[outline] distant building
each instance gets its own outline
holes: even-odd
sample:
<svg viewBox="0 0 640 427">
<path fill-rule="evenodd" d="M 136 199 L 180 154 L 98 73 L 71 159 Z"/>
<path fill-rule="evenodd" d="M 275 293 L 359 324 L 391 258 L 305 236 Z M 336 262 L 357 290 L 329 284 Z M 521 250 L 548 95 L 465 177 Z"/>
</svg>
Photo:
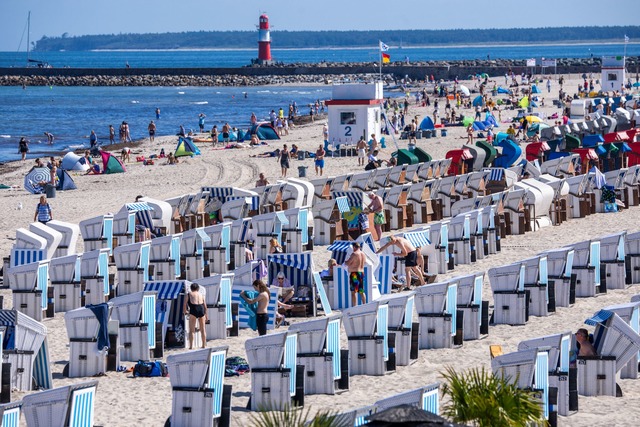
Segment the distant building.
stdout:
<svg viewBox="0 0 640 427">
<path fill-rule="evenodd" d="M 625 56 L 602 56 L 601 77 L 601 86 L 604 91 L 620 91 L 624 85 L 626 80 L 625 60 Z"/>
<path fill-rule="evenodd" d="M 259 19 L 258 48 L 258 57 L 257 64 L 270 64 L 273 62 L 271 54 L 271 49 L 270 47 L 271 43 L 270 34 L 269 19 L 266 14 L 262 14 Z"/>
</svg>

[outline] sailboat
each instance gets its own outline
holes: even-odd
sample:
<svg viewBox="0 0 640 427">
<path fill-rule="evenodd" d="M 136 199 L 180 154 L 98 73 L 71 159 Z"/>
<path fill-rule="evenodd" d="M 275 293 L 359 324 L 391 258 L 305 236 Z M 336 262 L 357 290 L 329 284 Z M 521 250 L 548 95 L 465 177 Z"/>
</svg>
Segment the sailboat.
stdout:
<svg viewBox="0 0 640 427">
<path fill-rule="evenodd" d="M 31 11 L 28 12 L 27 27 L 27 60 L 26 67 L 50 68 L 51 65 L 44 61 L 39 60 L 31 59 L 30 54 L 31 47 L 30 42 L 30 25 Z"/>
</svg>

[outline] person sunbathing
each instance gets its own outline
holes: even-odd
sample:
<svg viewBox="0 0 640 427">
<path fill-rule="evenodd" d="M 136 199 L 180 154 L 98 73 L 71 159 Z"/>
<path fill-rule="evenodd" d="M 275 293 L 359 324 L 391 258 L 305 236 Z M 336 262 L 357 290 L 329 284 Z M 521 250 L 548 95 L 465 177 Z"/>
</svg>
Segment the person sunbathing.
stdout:
<svg viewBox="0 0 640 427">
<path fill-rule="evenodd" d="M 276 150 L 269 152 L 263 153 L 256 155 L 250 155 L 250 157 L 264 158 L 277 157 L 278 157 L 280 153 L 280 149 L 276 149 Z"/>
<path fill-rule="evenodd" d="M 597 356 L 597 353 L 593 345 L 589 339 L 589 334 L 587 330 L 582 328 L 577 331 L 575 335 L 578 346 L 579 344 L 579 349 L 578 356 Z"/>
</svg>

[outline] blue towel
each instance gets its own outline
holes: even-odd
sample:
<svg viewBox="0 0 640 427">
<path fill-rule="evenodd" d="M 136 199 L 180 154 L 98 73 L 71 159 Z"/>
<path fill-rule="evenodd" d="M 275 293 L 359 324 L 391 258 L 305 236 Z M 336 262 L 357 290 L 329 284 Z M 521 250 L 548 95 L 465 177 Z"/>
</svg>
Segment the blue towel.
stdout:
<svg viewBox="0 0 640 427">
<path fill-rule="evenodd" d="M 98 320 L 99 324 L 99 329 L 97 337 L 97 346 L 99 350 L 107 349 L 110 347 L 108 330 L 109 312 L 107 303 L 100 304 L 92 305 L 88 305 L 85 307 L 91 310 Z"/>
<path fill-rule="evenodd" d="M 240 302 L 246 310 L 249 315 L 248 325 L 252 330 L 257 331 L 257 321 L 256 317 L 258 304 L 256 303 L 250 304 L 246 302 L 242 297 Z M 260 293 L 256 291 L 245 291 L 245 295 L 248 299 L 252 299 L 256 298 Z"/>
</svg>

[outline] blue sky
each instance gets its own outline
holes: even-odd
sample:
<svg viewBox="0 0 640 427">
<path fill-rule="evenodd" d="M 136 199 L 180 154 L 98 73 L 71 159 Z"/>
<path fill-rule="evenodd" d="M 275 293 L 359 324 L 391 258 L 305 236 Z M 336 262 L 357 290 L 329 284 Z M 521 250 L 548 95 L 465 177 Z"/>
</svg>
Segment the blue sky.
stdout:
<svg viewBox="0 0 640 427">
<path fill-rule="evenodd" d="M 603 25 L 638 25 L 638 0 L 619 0 L 615 1 L 597 0 L 541 0 L 531 1 L 503 0 L 403 0 L 396 1 L 366 0 L 277 1 L 239 0 L 233 1 L 213 0 L 0 0 L 0 51 L 26 50 L 26 37 L 25 33 L 28 11 L 32 11 L 31 26 L 31 41 L 37 40 L 44 36 L 97 34 L 226 30 L 254 30 L 261 12 L 268 13 L 273 30 L 365 30 L 410 29 L 495 28 Z"/>
</svg>

